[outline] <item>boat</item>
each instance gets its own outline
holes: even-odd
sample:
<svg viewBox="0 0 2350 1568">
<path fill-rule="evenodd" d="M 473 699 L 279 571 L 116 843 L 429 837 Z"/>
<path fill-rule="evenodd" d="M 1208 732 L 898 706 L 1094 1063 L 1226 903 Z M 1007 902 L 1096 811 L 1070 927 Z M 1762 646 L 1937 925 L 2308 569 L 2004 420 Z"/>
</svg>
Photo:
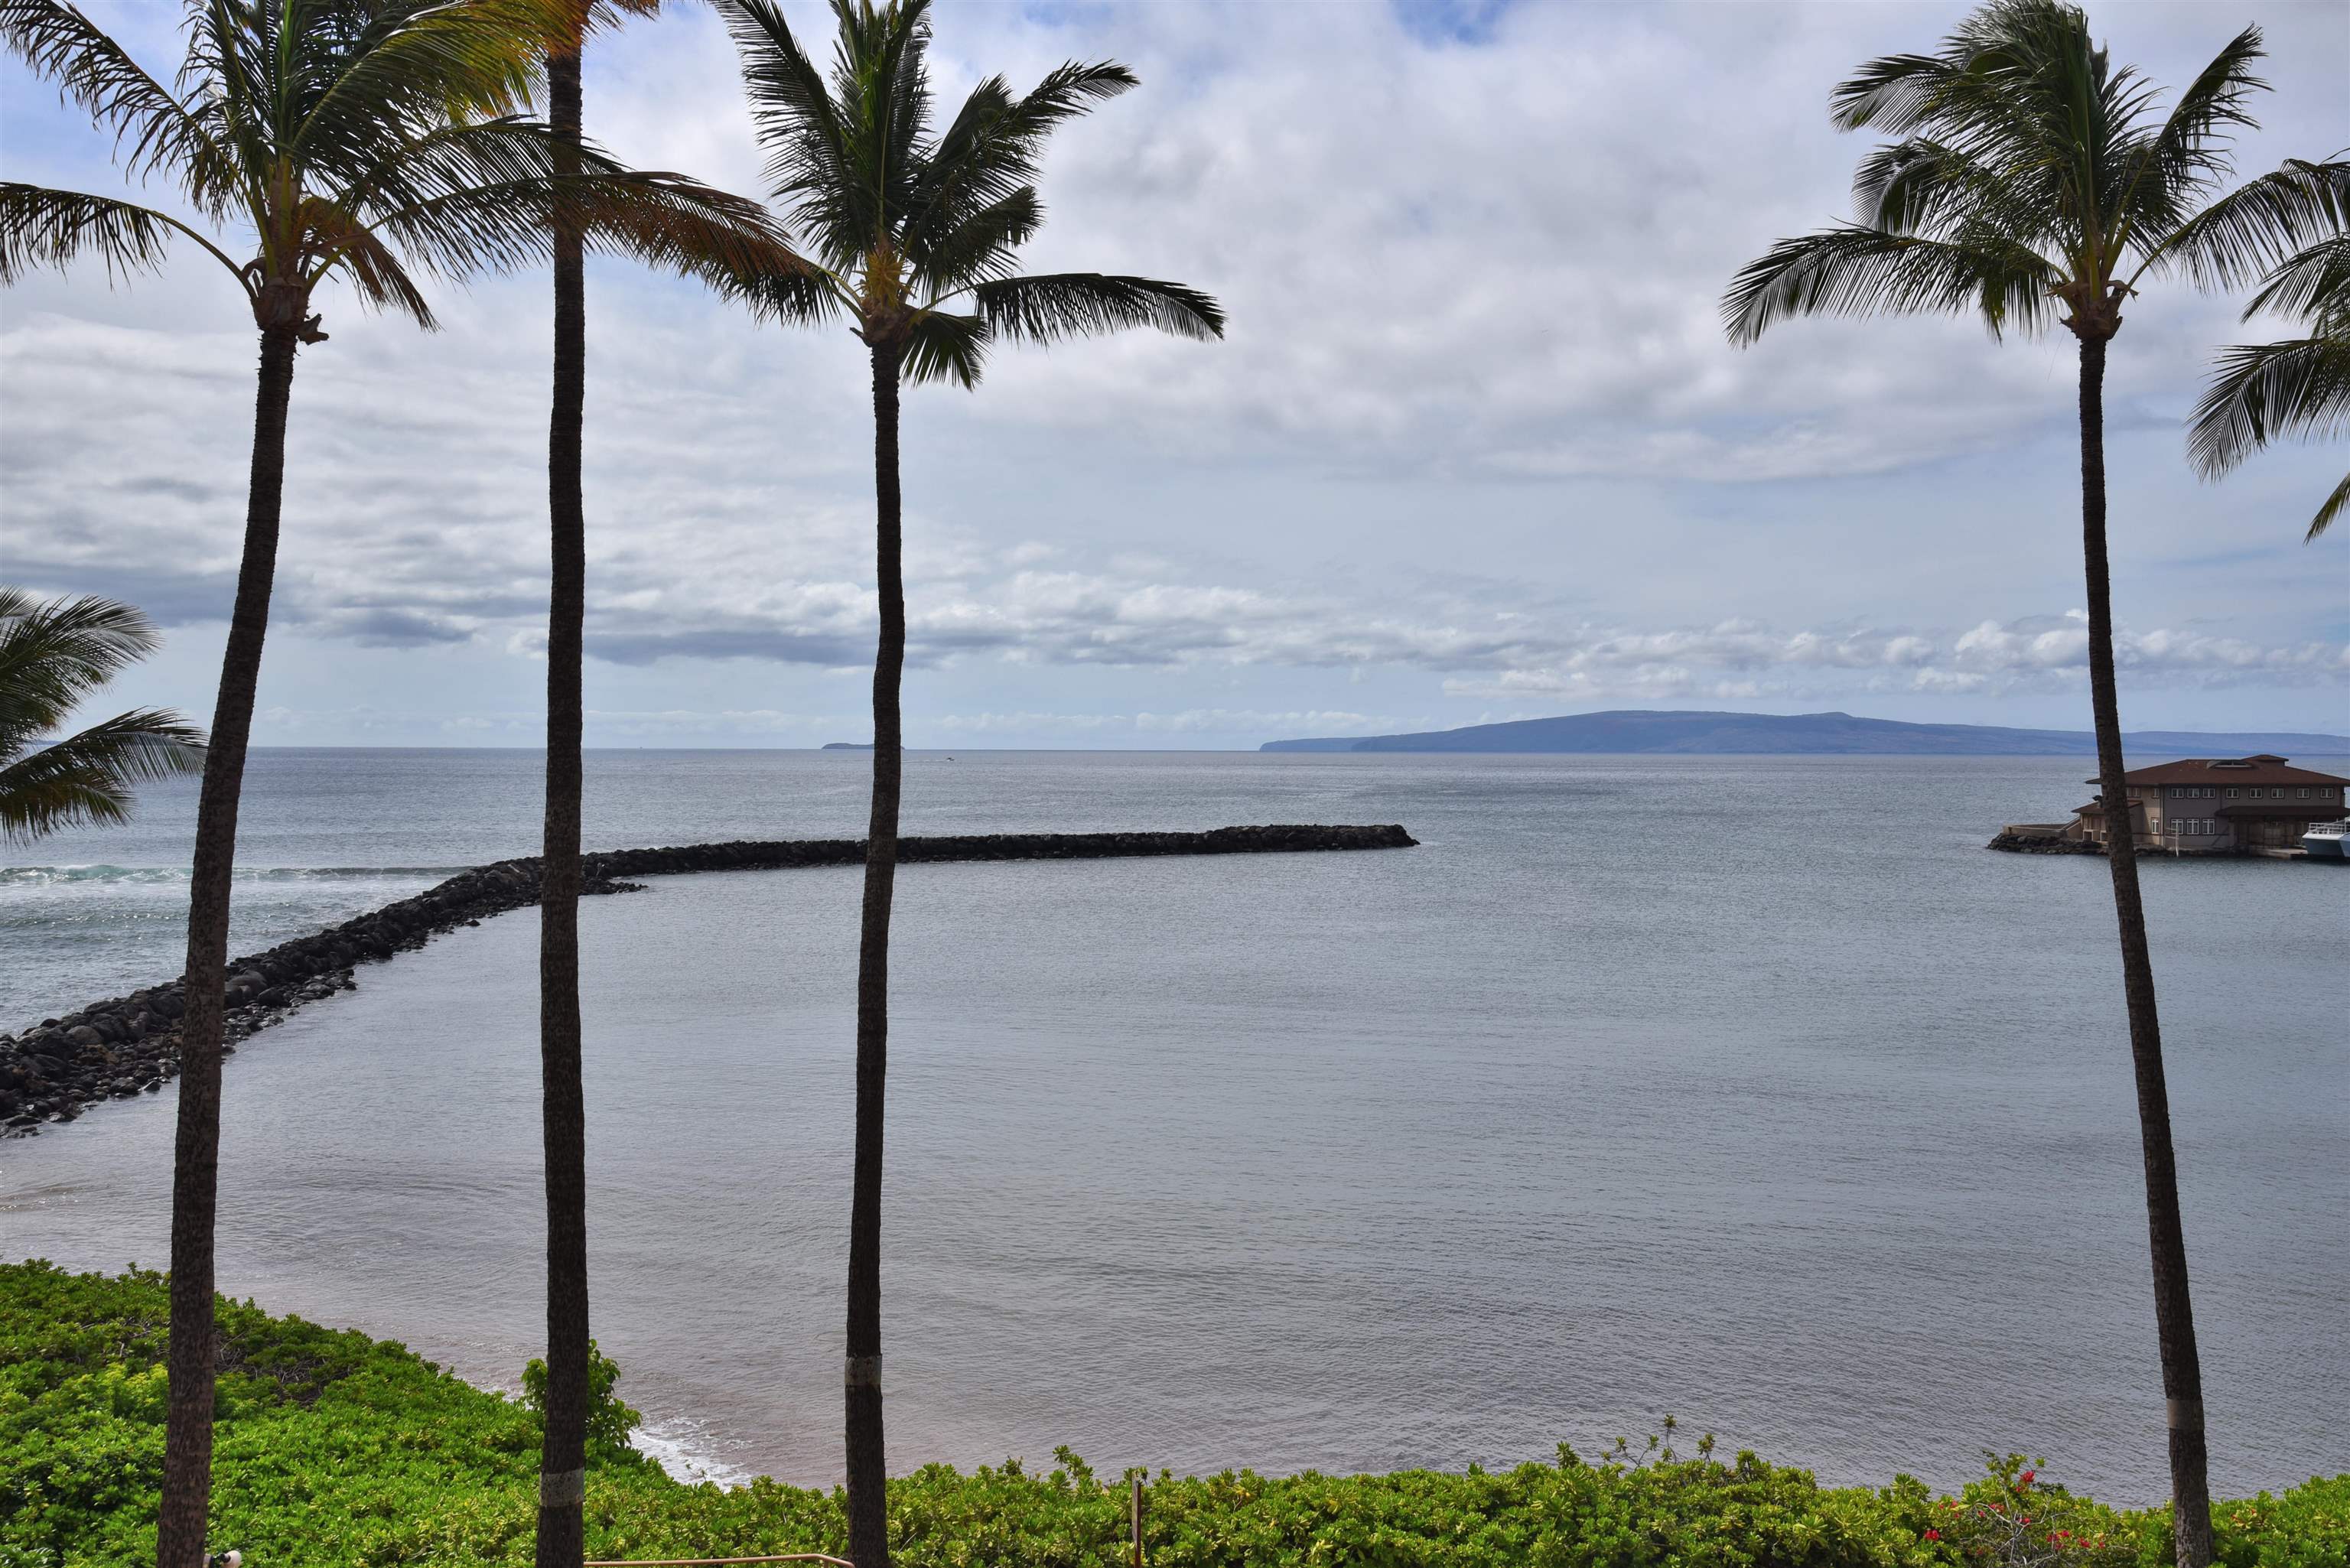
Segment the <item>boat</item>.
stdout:
<svg viewBox="0 0 2350 1568">
<path fill-rule="evenodd" d="M 2338 860 L 2350 858 L 2350 817 L 2341 820 L 2310 825 L 2300 839 L 2301 846 L 2310 857 Z"/>
</svg>

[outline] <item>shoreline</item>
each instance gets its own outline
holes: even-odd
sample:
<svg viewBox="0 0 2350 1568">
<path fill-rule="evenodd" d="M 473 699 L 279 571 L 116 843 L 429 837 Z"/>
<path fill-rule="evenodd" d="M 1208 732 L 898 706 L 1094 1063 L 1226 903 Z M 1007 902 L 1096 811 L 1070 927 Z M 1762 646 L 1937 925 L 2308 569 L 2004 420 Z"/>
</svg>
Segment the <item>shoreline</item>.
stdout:
<svg viewBox="0 0 2350 1568">
<path fill-rule="evenodd" d="M 1656 1437 L 1503 1465 L 1341 1472 L 1097 1470 L 1070 1449 L 963 1469 L 940 1462 L 903 1469 L 888 1482 L 906 1563 L 1119 1561 L 1130 1543 L 1138 1489 L 1148 1560 L 1162 1568 L 1227 1568 L 1235 1562 L 1357 1562 L 1374 1545 L 1382 1562 L 1510 1568 L 1530 1562 L 1620 1562 L 1629 1541 L 1656 1561 L 1802 1562 L 1818 1568 L 1962 1568 L 2015 1542 L 2015 1513 L 2035 1521 L 2034 1560 L 2071 1558 L 2075 1541 L 2139 1563 L 2170 1558 L 2168 1508 L 2113 1505 L 2064 1489 L 2021 1453 L 1991 1454 L 1971 1480 L 1947 1492 L 1901 1474 L 1847 1485 L 1822 1484 L 1811 1469 L 1690 1438 L 1667 1417 Z M 223 1406 L 213 1496 L 215 1538 L 259 1561 L 525 1562 L 535 1516 L 540 1418 L 527 1402 L 465 1382 L 400 1344 L 219 1297 L 215 1308 L 232 1397 Z M 39 1503 L 0 1521 L 0 1551 L 132 1561 L 152 1547 L 162 1402 L 122 1396 L 162 1376 L 162 1273 L 78 1273 L 35 1261 L 0 1264 L 0 1344 L 28 1370 L 24 1392 L 113 1459 L 96 1486 L 41 1444 L 0 1442 L 0 1483 Z M 838 1550 L 847 1531 L 839 1488 L 757 1479 L 743 1486 L 681 1480 L 643 1447 L 606 1441 L 588 1453 L 589 1548 L 597 1557 L 635 1558 Z M 2350 1475 L 2314 1474 L 2251 1497 L 2222 1494 L 2212 1510 L 2220 1562 L 2334 1562 L 2350 1543 Z"/>
<path fill-rule="evenodd" d="M 307 1004 L 356 987 L 356 966 L 420 949 L 435 937 L 540 901 L 540 857 L 505 859 L 463 871 L 433 887 L 310 935 L 229 961 L 223 1052 Z M 0 1033 L 0 1137 L 34 1136 L 44 1124 L 70 1122 L 98 1102 L 156 1092 L 178 1073 L 184 982 L 177 979 L 45 1020 L 15 1036 Z M 899 839 L 899 864 L 1374 850 L 1414 846 L 1418 842 L 1399 825 L 1295 825 L 1223 827 L 1206 831 L 921 836 Z M 582 856 L 583 897 L 644 890 L 629 877 L 862 865 L 867 849 L 862 838 L 730 842 L 598 852 Z"/>
</svg>

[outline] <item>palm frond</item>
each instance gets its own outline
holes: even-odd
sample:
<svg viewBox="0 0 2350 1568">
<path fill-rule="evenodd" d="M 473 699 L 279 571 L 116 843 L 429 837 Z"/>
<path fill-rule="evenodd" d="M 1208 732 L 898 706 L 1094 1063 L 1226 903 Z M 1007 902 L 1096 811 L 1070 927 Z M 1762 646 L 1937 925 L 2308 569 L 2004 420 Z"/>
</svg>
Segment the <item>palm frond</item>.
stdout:
<svg viewBox="0 0 2350 1568">
<path fill-rule="evenodd" d="M 978 284 L 972 291 L 977 315 L 992 336 L 1045 346 L 1070 337 L 1094 336 L 1135 327 L 1152 327 L 1197 341 L 1222 337 L 1226 321 L 1220 305 L 1203 293 L 1178 284 L 1132 276 L 1075 273 L 996 279 Z"/>
<path fill-rule="evenodd" d="M 20 587 L 0 586 L 0 755 L 9 754 L 63 721 L 84 698 L 160 644 L 160 638 L 149 618 L 134 607 L 108 599 L 88 597 L 41 602 Z"/>
<path fill-rule="evenodd" d="M 1002 77 L 990 78 L 974 88 L 927 161 L 907 228 L 910 246 L 935 250 L 975 214 L 1005 201 L 1039 177 L 1043 147 L 1054 129 L 1138 85 L 1139 78 L 1127 67 L 1115 62 L 1069 63 L 1049 73 L 1028 94 L 1014 99 Z"/>
<path fill-rule="evenodd" d="M 1969 15 L 1932 56 L 1899 55 L 1870 63 L 1832 96 L 1832 117 L 1845 130 L 1871 126 L 1906 137 L 1922 134 L 1959 150 L 2007 180 L 2054 190 L 2082 182 L 2079 154 L 2101 140 L 2115 115 L 2144 99 L 2127 74 L 2113 75 L 2088 39 L 2085 20 L 2075 7 L 2052 0 L 1992 0 Z"/>
<path fill-rule="evenodd" d="M 1749 346 L 1781 319 L 1809 315 L 1862 316 L 1914 313 L 1962 314 L 1978 311 L 1996 337 L 2012 324 L 2028 332 L 2038 329 L 2046 317 L 2055 269 L 2036 254 L 1992 238 L 1975 244 L 1894 234 L 1861 225 L 1846 225 L 1776 243 L 1766 254 L 1742 270 L 1723 297 L 1724 326 L 1732 343 Z"/>
<path fill-rule="evenodd" d="M 190 43 L 177 82 L 183 98 L 193 98 L 192 112 L 214 144 L 222 148 L 234 166 L 238 197 L 248 219 L 259 219 L 269 211 L 270 189 L 264 171 L 270 169 L 282 129 L 273 120 L 296 95 L 275 77 L 284 57 L 271 18 L 254 7 L 226 0 L 189 0 Z M 265 224 L 261 240 L 265 255 L 272 241 Z"/>
<path fill-rule="evenodd" d="M 513 269 L 551 256 L 552 229 L 556 221 L 577 227 L 588 246 L 729 286 L 741 278 L 810 272 L 763 206 L 670 172 L 629 171 L 595 147 L 566 144 L 540 122 L 504 119 L 449 126 L 409 146 L 368 174 L 369 184 L 338 203 L 355 223 L 425 270 L 448 275 Z M 578 171 L 557 172 L 567 160 Z"/>
<path fill-rule="evenodd" d="M 161 171 L 179 181 L 197 203 L 216 219 L 234 183 L 234 167 L 178 99 L 134 61 L 125 49 L 76 7 L 55 0 L 0 0 L 0 40 L 36 75 L 57 83 L 62 94 L 89 113 L 95 123 L 114 130 L 119 161 L 132 180 Z"/>
<path fill-rule="evenodd" d="M 2338 159 L 2322 162 L 2294 160 L 2221 197 L 2146 248 L 2140 273 L 2179 268 L 2199 287 L 2232 288 L 2247 284 L 2304 248 L 2350 229 L 2350 161 Z"/>
<path fill-rule="evenodd" d="M 910 240 L 908 250 L 918 280 L 942 297 L 958 293 L 977 281 L 1010 275 L 1017 247 L 1026 243 L 1040 228 L 1045 215 L 1033 186 L 1022 186 L 999 201 L 969 214 L 952 229 L 934 239 Z"/>
<path fill-rule="evenodd" d="M 823 76 L 798 44 L 780 9 L 768 0 L 715 0 L 737 50 L 756 133 L 768 153 L 764 173 L 771 189 L 805 232 L 818 238 L 826 258 L 837 265 L 870 244 L 870 235 L 860 240 L 842 192 L 852 182 L 846 131 Z"/>
<path fill-rule="evenodd" d="M 889 26 L 889 8 L 853 7 L 848 0 L 835 0 L 837 15 L 858 8 L 873 19 L 882 42 L 871 67 L 885 88 L 873 100 L 881 116 L 880 135 L 872 140 L 884 160 L 876 172 L 876 188 L 886 192 L 881 217 L 886 223 L 911 206 L 910 191 L 927 155 L 931 99 L 927 65 L 930 27 L 927 14 L 930 0 L 913 0 L 898 7 L 898 26 Z"/>
<path fill-rule="evenodd" d="M 2350 333 L 2230 348 L 2221 352 L 2212 378 L 2190 418 L 2189 449 L 2195 466 L 2207 479 L 2227 472 L 2253 452 L 2287 437 L 2321 440 L 2350 432 Z"/>
<path fill-rule="evenodd" d="M 2313 542 L 2325 533 L 2329 526 L 2350 504 L 2350 475 L 2345 475 L 2318 509 L 2304 536 L 2304 543 Z"/>
<path fill-rule="evenodd" d="M 158 270 L 165 257 L 171 232 L 183 227 L 161 213 L 111 198 L 10 182 L 0 184 L 0 285 L 12 284 L 31 268 L 52 265 L 62 272 L 85 256 L 95 255 L 105 264 L 109 279 Z"/>
<path fill-rule="evenodd" d="M 2314 318 L 2342 313 L 2350 316 L 2350 234 L 2321 242 L 2300 251 L 2272 272 L 2244 308 L 2243 318 L 2268 312 Z"/>
<path fill-rule="evenodd" d="M 2030 192 L 1960 149 L 1924 137 L 1914 137 L 1900 142 L 1882 145 L 1860 162 L 1853 184 L 1856 216 L 1858 224 L 1893 234 L 1950 239 L 1962 231 L 1977 234 L 1995 232 L 2015 244 L 2029 246 L 2050 228 L 2044 205 L 2034 202 Z"/>
<path fill-rule="evenodd" d="M 202 732 L 173 713 L 160 710 L 138 710 L 114 717 L 0 767 L 0 836 L 23 843 L 70 826 L 118 824 L 127 819 L 135 784 L 202 771 L 206 745 Z"/>
<path fill-rule="evenodd" d="M 1876 129 L 1904 137 L 1923 126 L 1939 100 L 1953 73 L 1952 63 L 1943 57 L 1901 53 L 1870 61 L 1831 92 L 1831 119 L 1839 130 Z"/>
<path fill-rule="evenodd" d="M 567 0 L 380 0 L 357 41 L 320 62 L 318 87 L 287 130 L 285 151 L 327 179 L 376 161 L 379 149 L 391 137 L 414 138 L 449 121 L 512 116 L 530 102 L 545 53 L 566 42 L 574 12 Z"/>
<path fill-rule="evenodd" d="M 2229 173 L 2231 166 L 2224 138 L 2236 128 L 2251 129 L 2257 125 L 2246 106 L 2252 94 L 2268 89 L 2268 83 L 2251 73 L 2252 63 L 2265 56 L 2261 28 L 2251 25 L 2240 33 L 2204 68 L 2182 94 L 2158 131 L 2144 140 L 2142 151 L 2130 161 L 2121 196 L 2124 216 L 2138 233 L 2159 238 L 2187 215 L 2186 204 Z"/>
<path fill-rule="evenodd" d="M 755 318 L 795 326 L 808 326 L 836 320 L 854 309 L 841 281 L 823 268 L 804 264 L 781 269 L 754 269 L 747 272 L 705 275 L 701 279 L 723 297 L 749 310 Z"/>
<path fill-rule="evenodd" d="M 919 316 L 912 324 L 903 349 L 902 378 L 911 384 L 951 382 L 967 390 L 975 388 L 983 375 L 985 351 L 990 333 L 987 326 L 979 317 L 929 310 Z"/>
<path fill-rule="evenodd" d="M 340 271 L 364 306 L 402 314 L 424 330 L 437 330 L 438 321 L 424 296 L 390 247 L 343 207 L 326 199 L 308 197 L 301 209 L 303 224 L 316 244 L 324 247 L 329 259 L 324 265 Z"/>
</svg>

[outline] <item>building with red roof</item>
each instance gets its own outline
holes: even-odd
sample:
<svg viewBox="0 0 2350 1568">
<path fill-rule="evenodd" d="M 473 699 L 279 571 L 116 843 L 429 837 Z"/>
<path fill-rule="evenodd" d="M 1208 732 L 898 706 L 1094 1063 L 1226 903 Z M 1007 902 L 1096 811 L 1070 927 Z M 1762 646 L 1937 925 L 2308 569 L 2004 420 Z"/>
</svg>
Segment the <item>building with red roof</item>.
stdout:
<svg viewBox="0 0 2350 1568">
<path fill-rule="evenodd" d="M 2298 849 L 2311 824 L 2336 820 L 2344 816 L 2350 779 L 2291 765 L 2287 758 L 2264 753 L 2242 758 L 2179 760 L 2125 773 L 2129 816 L 2138 847 L 2202 854 Z M 2067 836 L 2107 843 L 2106 810 L 2101 796 L 2076 809 L 2076 819 Z"/>
</svg>

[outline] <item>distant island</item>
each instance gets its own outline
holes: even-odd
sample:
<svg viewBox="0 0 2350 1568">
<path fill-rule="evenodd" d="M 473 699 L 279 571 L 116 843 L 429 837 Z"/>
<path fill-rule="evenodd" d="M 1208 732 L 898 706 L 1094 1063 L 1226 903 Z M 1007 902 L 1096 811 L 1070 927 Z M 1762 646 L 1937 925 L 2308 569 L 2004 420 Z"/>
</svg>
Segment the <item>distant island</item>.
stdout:
<svg viewBox="0 0 2350 1568">
<path fill-rule="evenodd" d="M 836 742 L 824 744 L 820 749 L 827 751 L 870 751 L 874 749 L 873 743 L 842 742 Z"/>
<path fill-rule="evenodd" d="M 1381 753 L 1986 755 L 2095 756 L 2092 732 L 1898 722 L 1857 717 L 1840 712 L 1787 715 L 1667 711 L 1612 711 L 1401 734 L 1283 740 L 1264 742 L 1262 752 Z M 2125 748 L 2132 754 L 2350 756 L 2350 736 L 2319 733 L 2148 731 L 2125 733 Z"/>
</svg>

